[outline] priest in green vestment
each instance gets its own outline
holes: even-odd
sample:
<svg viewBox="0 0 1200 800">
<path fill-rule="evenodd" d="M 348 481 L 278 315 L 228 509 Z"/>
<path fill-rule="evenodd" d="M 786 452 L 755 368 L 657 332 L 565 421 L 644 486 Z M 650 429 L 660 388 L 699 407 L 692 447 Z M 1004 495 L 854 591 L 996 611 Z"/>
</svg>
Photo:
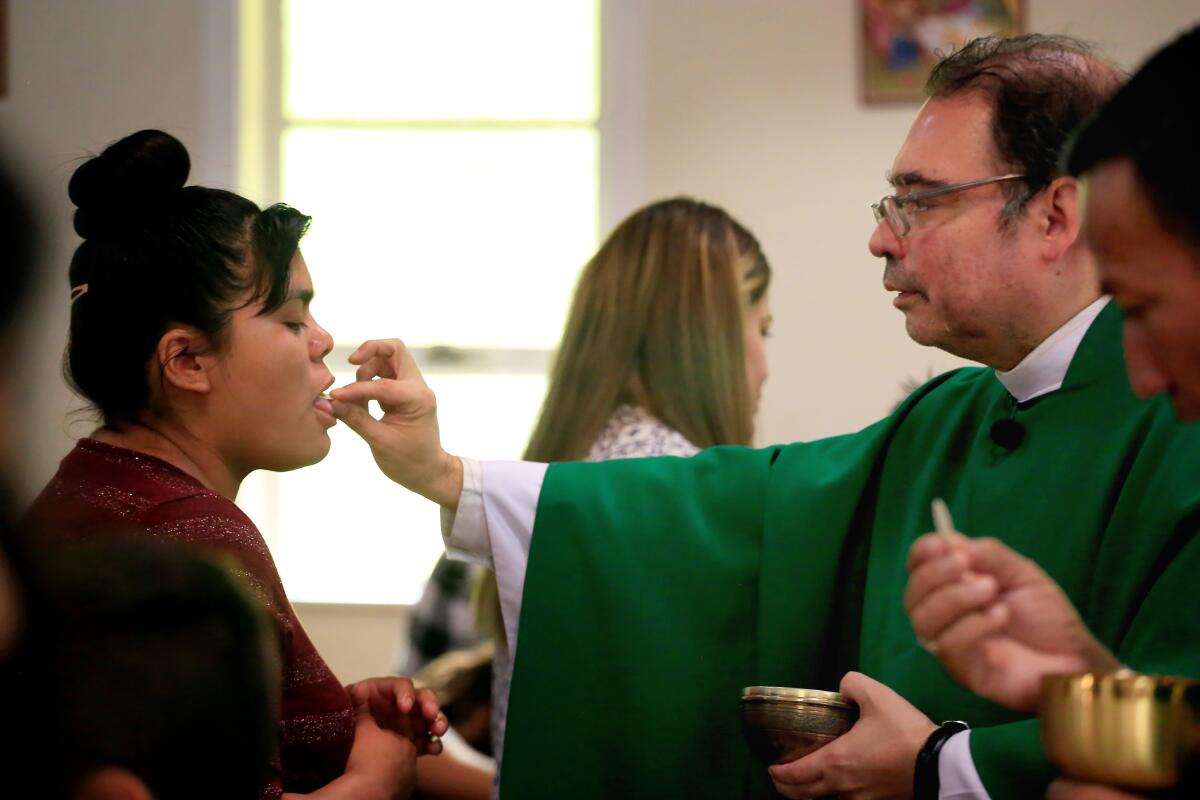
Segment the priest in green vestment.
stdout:
<svg viewBox="0 0 1200 800">
<path fill-rule="evenodd" d="M 1200 430 L 1179 424 L 1165 401 L 1136 398 L 1122 370 L 1119 312 L 1100 297 L 1092 254 L 1079 239 L 1079 184 L 1057 170 L 1057 154 L 1069 130 L 1101 103 L 1118 81 L 1109 68 L 1069 38 L 1023 37 L 975 41 L 937 66 L 930 93 L 889 173 L 896 193 L 878 202 L 871 251 L 884 260 L 884 281 L 913 339 L 989 365 L 942 375 L 920 388 L 889 417 L 854 435 L 761 450 L 718 448 L 693 458 L 554 465 L 517 486 L 498 468 L 453 458 L 439 448 L 433 399 L 400 342 L 367 342 L 352 358 L 363 381 L 333 392 L 337 414 L 369 442 L 381 468 L 393 479 L 460 513 L 450 533 L 454 545 L 468 499 L 478 493 L 487 514 L 478 554 L 495 563 L 516 658 L 500 793 L 507 798 L 910 796 L 917 753 L 942 719 L 964 719 L 973 729 L 949 738 L 934 763 L 935 793 L 994 798 L 1038 796 L 1051 774 L 1039 750 L 1036 720 L 979 698 L 955 682 L 917 642 L 903 605 L 908 549 L 931 526 L 930 500 L 945 497 L 959 528 L 975 536 L 996 536 L 1035 560 L 1062 585 L 1098 637 L 1125 663 L 1145 670 L 1198 673 L 1200 658 L 1180 643 L 1194 640 L 1200 621 L 1187 581 L 1200 565 Z M 755 762 L 741 738 L 738 697 L 752 683 L 842 690 L 860 703 L 862 717 L 850 733 L 803 759 L 769 768 Z M 380 400 L 385 416 L 374 421 L 364 411 L 366 399 Z M 522 534 L 521 503 L 534 519 Z"/>
<path fill-rule="evenodd" d="M 1200 181 L 1200 153 L 1194 145 L 1200 134 L 1200 115 L 1193 106 L 1177 102 L 1179 77 L 1200 71 L 1200 29 L 1197 25 L 1151 57 L 1078 136 L 1069 152 L 1068 169 L 1089 181 L 1084 230 L 1097 258 L 1104 286 L 1129 313 L 1125 321 L 1125 354 L 1133 390 L 1141 397 L 1168 394 L 1180 419 L 1200 420 L 1200 207 L 1193 198 Z M 905 602 L 914 628 L 950 673 L 970 689 L 1010 708 L 1035 710 L 1043 676 L 1050 674 L 1111 671 L 1116 660 L 1104 643 L 1096 639 L 1059 585 L 1037 564 L 999 541 L 930 535 L 919 538 L 911 550 Z M 1057 780 L 1048 796 L 1056 800 L 1132 800 L 1132 795 L 1116 789 Z M 966 584 L 985 579 L 993 591 L 971 593 Z M 1200 640 L 1178 641 L 1180 648 L 1200 649 Z M 1192 610 L 1183 604 L 1162 614 L 1185 614 Z"/>
</svg>

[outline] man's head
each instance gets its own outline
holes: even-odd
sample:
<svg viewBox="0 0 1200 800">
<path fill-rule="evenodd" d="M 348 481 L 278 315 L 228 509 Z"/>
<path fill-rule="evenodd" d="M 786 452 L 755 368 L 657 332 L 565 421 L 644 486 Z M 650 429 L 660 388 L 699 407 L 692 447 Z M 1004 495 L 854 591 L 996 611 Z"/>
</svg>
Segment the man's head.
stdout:
<svg viewBox="0 0 1200 800">
<path fill-rule="evenodd" d="M 1125 339 L 1127 364 L 1133 389 L 1143 397 L 1169 391 L 1177 413 L 1184 419 L 1200 418 L 1200 199 L 1200 112 L 1179 87 L 1200 70 L 1200 29 L 1196 27 L 1153 56 L 1082 132 L 1067 158 L 1071 174 L 1087 173 L 1085 233 L 1095 252 L 1105 290 L 1126 310 Z"/>
<path fill-rule="evenodd" d="M 6 686 L 4 706 L 25 723 L 8 732 L 14 740 L 5 746 L 40 782 L 42 798 L 153 798 L 159 800 L 260 797 L 275 750 L 279 664 L 276 645 L 260 607 L 223 566 L 172 544 L 140 539 L 82 544 L 42 554 L 32 586 L 29 634 L 14 664 L 19 679 Z"/>
<path fill-rule="evenodd" d="M 1118 73 L 1081 42 L 1070 38 L 1032 35 L 1012 38 L 989 37 L 974 40 L 943 60 L 934 68 L 926 88 L 929 97 L 896 157 L 889 178 L 899 197 L 883 205 L 888 212 L 869 240 L 872 254 L 885 258 L 884 288 L 900 293 L 894 304 L 905 313 L 907 332 L 916 341 L 1003 369 L 1011 368 L 1048 335 L 1100 294 L 1089 253 L 1078 244 L 1079 212 L 1076 181 L 1059 170 L 1059 155 L 1071 131 L 1103 103 L 1119 83 Z M 956 185 L 988 178 L 999 179 L 961 188 Z M 952 189 L 929 196 L 922 193 Z"/>
</svg>

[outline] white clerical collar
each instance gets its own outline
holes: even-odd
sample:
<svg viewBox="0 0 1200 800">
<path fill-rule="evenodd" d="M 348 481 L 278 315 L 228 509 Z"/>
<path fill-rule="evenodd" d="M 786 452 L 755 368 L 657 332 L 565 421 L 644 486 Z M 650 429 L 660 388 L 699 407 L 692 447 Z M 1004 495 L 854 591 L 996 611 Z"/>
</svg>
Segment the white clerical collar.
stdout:
<svg viewBox="0 0 1200 800">
<path fill-rule="evenodd" d="M 1016 366 L 1007 372 L 996 370 L 996 376 L 1017 402 L 1025 402 L 1060 388 L 1068 368 L 1082 339 L 1100 312 L 1110 300 L 1110 296 L 1102 296 L 1077 314 L 1043 341 Z"/>
</svg>

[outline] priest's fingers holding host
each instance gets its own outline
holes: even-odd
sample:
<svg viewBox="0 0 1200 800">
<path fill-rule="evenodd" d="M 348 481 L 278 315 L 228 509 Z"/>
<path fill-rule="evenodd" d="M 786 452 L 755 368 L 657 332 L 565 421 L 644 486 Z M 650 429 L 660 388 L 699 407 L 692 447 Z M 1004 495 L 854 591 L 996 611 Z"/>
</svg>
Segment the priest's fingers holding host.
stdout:
<svg viewBox="0 0 1200 800">
<path fill-rule="evenodd" d="M 914 543 L 909 560 L 910 577 L 903 596 L 904 605 L 919 639 L 928 642 L 933 641 L 943 629 L 965 614 L 978 610 L 997 599 L 998 583 L 991 575 L 975 573 L 970 570 L 970 558 L 964 546 L 946 546 L 944 534 L 929 534 Z M 917 554 L 922 550 L 932 555 L 923 558 Z"/>
<path fill-rule="evenodd" d="M 456 508 L 462 485 L 462 463 L 442 449 L 438 424 L 436 397 L 426 384 L 407 347 L 398 339 L 367 341 L 350 356 L 351 363 L 359 364 L 355 382 L 330 392 L 335 415 L 368 443 L 378 466 L 388 478 L 425 497 L 451 509 Z M 377 420 L 369 414 L 368 403 L 373 400 L 379 403 L 383 416 Z"/>
<path fill-rule="evenodd" d="M 927 536 L 915 542 L 909 558 L 910 579 L 905 594 L 905 605 L 918 638 L 927 643 L 950 674 L 974 692 L 1014 709 L 1029 710 L 1035 709 L 1042 676 L 1049 673 L 1115 669 L 1119 663 L 1088 631 L 1063 590 L 1036 564 L 995 539 L 968 539 L 953 547 L 938 546 Z"/>
<path fill-rule="evenodd" d="M 400 339 L 367 340 L 348 357 L 349 362 L 358 366 L 356 373 L 356 380 L 363 381 L 378 377 L 388 379 L 413 379 L 424 384 L 423 378 L 409 349 Z"/>
<path fill-rule="evenodd" d="M 907 568 L 910 573 L 923 563 L 940 558 L 959 551 L 970 541 L 968 537 L 956 531 L 945 533 L 930 533 L 918 538 L 911 547 L 908 555 Z"/>
<path fill-rule="evenodd" d="M 915 758 L 922 745 L 937 726 L 902 697 L 883 684 L 857 672 L 850 672 L 844 677 L 840 687 L 841 693 L 859 705 L 860 717 L 850 731 L 822 748 L 792 762 L 770 766 L 768 770 L 778 792 L 788 798 L 811 798 L 834 794 L 851 799 L 908 796 L 912 793 Z"/>
</svg>

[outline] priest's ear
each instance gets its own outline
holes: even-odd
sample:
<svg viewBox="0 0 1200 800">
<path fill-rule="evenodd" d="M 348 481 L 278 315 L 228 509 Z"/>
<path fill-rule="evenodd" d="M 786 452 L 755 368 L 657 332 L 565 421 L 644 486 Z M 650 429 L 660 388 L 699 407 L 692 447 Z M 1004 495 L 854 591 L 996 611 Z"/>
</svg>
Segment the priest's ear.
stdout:
<svg viewBox="0 0 1200 800">
<path fill-rule="evenodd" d="M 1054 179 L 1031 203 L 1029 211 L 1034 217 L 1044 260 L 1050 262 L 1059 261 L 1079 239 L 1081 231 L 1081 196 L 1079 183 L 1074 177 L 1065 176 Z"/>
<path fill-rule="evenodd" d="M 215 364 L 213 347 L 207 336 L 192 326 L 179 325 L 169 329 L 160 337 L 155 359 L 164 388 L 170 387 L 177 391 L 205 394 L 212 389 L 211 371 Z"/>
<path fill-rule="evenodd" d="M 154 796 L 144 782 L 128 770 L 116 767 L 102 767 L 86 774 L 78 783 L 71 794 L 71 800 L 154 800 Z"/>
</svg>

